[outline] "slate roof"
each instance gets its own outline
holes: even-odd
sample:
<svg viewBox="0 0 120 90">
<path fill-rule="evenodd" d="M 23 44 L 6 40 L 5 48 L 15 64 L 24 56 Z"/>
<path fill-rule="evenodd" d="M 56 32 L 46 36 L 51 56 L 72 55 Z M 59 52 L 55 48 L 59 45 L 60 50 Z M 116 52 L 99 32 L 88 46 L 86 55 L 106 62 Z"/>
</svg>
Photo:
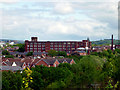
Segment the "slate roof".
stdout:
<svg viewBox="0 0 120 90">
<path fill-rule="evenodd" d="M 66 60 L 69 64 L 72 60 L 72 59 L 66 58 Z"/>
<path fill-rule="evenodd" d="M 48 64 L 49 65 L 53 65 L 57 59 L 59 63 L 61 63 L 65 62 L 69 63 L 73 60 L 72 59 L 66 58 L 56 58 L 58 59 L 50 57 L 48 58 L 39 59 L 37 60 L 36 58 L 36 62 L 33 62 L 33 64 L 37 64 L 38 62 L 42 60 Z"/>
<path fill-rule="evenodd" d="M 11 70 L 12 71 L 23 70 L 21 67 L 17 66 L 0 66 L 0 70 Z"/>
<path fill-rule="evenodd" d="M 41 59 L 38 58 L 34 60 L 32 64 L 36 64 L 37 62 L 41 60 Z"/>
<path fill-rule="evenodd" d="M 87 53 L 84 51 L 78 51 L 76 52 L 83 53 Z"/>
<path fill-rule="evenodd" d="M 25 55 L 29 52 L 10 52 L 11 55 L 16 54 L 21 55 Z M 33 52 L 33 55 L 37 55 L 48 54 L 47 52 Z"/>
<path fill-rule="evenodd" d="M 61 58 L 57 60 L 61 63 L 63 63 L 63 60 L 65 62 L 66 60 L 69 64 L 72 60 L 73 59 L 66 58 L 62 58 L 61 60 Z"/>
<path fill-rule="evenodd" d="M 56 59 L 60 62 L 58 63 L 61 63 L 65 60 L 62 58 L 60 59 Z"/>
<path fill-rule="evenodd" d="M 42 52 L 33 52 L 33 55 L 42 55 Z"/>
<path fill-rule="evenodd" d="M 49 65 L 53 65 L 55 63 L 56 59 L 52 58 L 54 59 L 41 59 Z"/>
<path fill-rule="evenodd" d="M 16 54 L 21 55 L 25 55 L 29 52 L 10 52 L 11 55 Z"/>
<path fill-rule="evenodd" d="M 24 58 L 20 60 L 22 61 L 21 62 L 29 63 L 33 62 L 33 59 L 31 58 Z"/>
<path fill-rule="evenodd" d="M 24 62 L 15 62 L 16 65 L 22 67 L 23 63 Z M 12 66 L 13 62 L 5 62 L 8 66 Z"/>
<path fill-rule="evenodd" d="M 19 61 L 20 63 L 21 59 L 18 59 L 8 58 L 9 62 L 18 62 Z M 6 60 L 7 60 L 7 59 L 6 58 Z"/>
</svg>

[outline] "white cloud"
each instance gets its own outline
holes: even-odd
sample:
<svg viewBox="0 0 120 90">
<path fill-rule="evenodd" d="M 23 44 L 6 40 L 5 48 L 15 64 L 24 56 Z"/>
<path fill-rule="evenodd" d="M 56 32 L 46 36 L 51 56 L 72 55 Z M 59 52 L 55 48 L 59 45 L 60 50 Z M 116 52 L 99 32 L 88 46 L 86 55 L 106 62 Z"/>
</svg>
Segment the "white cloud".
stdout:
<svg viewBox="0 0 120 90">
<path fill-rule="evenodd" d="M 0 3 L 5 3 L 10 4 L 18 2 L 20 0 L 0 0 Z"/>
<path fill-rule="evenodd" d="M 117 27 L 113 27 L 116 21 L 117 21 L 117 18 L 116 13 L 117 15 L 116 9 L 116 5 L 114 4 L 104 3 L 106 4 L 100 3 L 93 4 L 87 3 L 78 3 L 80 4 L 74 3 L 59 3 L 55 4 L 55 8 L 53 5 L 52 7 L 54 8 L 52 13 L 52 10 L 43 13 L 38 13 L 30 11 L 25 12 L 23 8 L 23 12 L 19 12 L 17 8 L 16 11 L 18 12 L 10 12 L 14 14 L 9 14 L 10 10 L 9 12 L 5 12 L 4 21 L 4 29 L 3 36 L 6 37 L 12 38 L 16 38 L 18 37 L 23 39 L 28 38 L 30 38 L 33 34 L 33 36 L 37 36 L 41 38 L 42 39 L 47 39 L 45 38 L 51 39 L 55 38 L 53 37 L 55 36 L 59 37 L 59 39 L 63 37 L 64 35 L 71 39 L 71 36 L 79 37 L 86 37 L 105 38 L 109 37 L 112 33 L 113 33 L 116 35 L 117 31 L 113 32 L 114 30 Z M 76 16 L 76 14 L 74 13 L 80 14 L 87 15 L 90 20 L 85 19 L 82 17 Z M 22 14 L 26 14 L 28 16 L 21 16 Z M 39 15 L 37 14 L 41 14 L 41 16 L 39 19 L 38 17 Z M 58 19 L 56 18 L 57 16 L 62 17 Z M 42 18 L 42 14 L 47 16 L 43 16 L 45 18 Z M 79 20 L 79 18 L 83 18 L 82 20 Z M 83 12 L 79 12 L 80 9 Z M 55 17 L 51 16 L 54 15 Z M 30 14 L 31 12 L 32 14 L 32 15 Z M 74 37 L 72 38 L 73 40 L 74 38 Z M 111 28 L 110 26 L 111 24 Z"/>
<path fill-rule="evenodd" d="M 59 14 L 67 14 L 75 12 L 74 11 L 70 3 L 55 3 L 54 12 L 58 13 Z"/>
</svg>

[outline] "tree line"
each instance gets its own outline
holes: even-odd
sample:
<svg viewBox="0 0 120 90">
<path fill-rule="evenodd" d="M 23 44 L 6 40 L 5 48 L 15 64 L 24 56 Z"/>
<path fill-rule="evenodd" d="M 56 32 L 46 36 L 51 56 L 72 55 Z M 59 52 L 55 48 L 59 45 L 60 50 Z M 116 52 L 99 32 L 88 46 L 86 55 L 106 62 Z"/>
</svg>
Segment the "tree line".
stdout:
<svg viewBox="0 0 120 90">
<path fill-rule="evenodd" d="M 68 58 L 72 58 L 75 59 L 76 63 L 71 65 L 67 63 L 63 63 L 61 64 L 57 67 L 53 67 L 37 66 L 33 68 L 32 67 L 30 71 L 27 67 L 21 74 L 20 71 L 16 72 L 15 72 L 7 71 L 9 72 L 3 71 L 2 76 L 2 83 L 3 89 L 11 89 L 18 90 L 22 88 L 26 88 L 33 89 L 37 90 L 45 88 L 59 88 L 57 89 L 66 88 L 94 88 L 96 84 L 97 86 L 97 88 L 119 88 L 120 86 L 120 82 L 119 84 L 120 78 L 120 66 L 120 50 L 118 49 L 114 50 L 116 51 L 106 50 L 108 51 L 99 52 L 95 52 L 90 55 L 84 56 L 83 57 L 79 56 L 68 56 Z"/>
</svg>

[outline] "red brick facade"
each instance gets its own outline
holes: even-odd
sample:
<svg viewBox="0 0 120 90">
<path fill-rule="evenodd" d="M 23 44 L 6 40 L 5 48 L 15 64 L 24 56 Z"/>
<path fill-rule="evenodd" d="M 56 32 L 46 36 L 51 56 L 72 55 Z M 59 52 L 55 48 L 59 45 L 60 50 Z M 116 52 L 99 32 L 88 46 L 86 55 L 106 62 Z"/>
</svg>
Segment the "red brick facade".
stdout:
<svg viewBox="0 0 120 90">
<path fill-rule="evenodd" d="M 38 65 L 43 65 L 48 67 L 48 64 L 42 60 L 39 61 L 35 64 Z"/>
<path fill-rule="evenodd" d="M 82 47 L 85 48 L 86 47 L 91 48 L 91 42 L 88 40 L 83 40 L 82 42 L 78 41 L 37 41 L 37 37 L 32 37 L 32 39 L 31 37 L 32 41 L 25 40 L 25 51 L 28 52 L 32 52 L 30 51 L 35 52 L 48 52 L 49 50 L 64 51 L 68 53 L 72 53 L 74 51 L 78 48 Z"/>
</svg>

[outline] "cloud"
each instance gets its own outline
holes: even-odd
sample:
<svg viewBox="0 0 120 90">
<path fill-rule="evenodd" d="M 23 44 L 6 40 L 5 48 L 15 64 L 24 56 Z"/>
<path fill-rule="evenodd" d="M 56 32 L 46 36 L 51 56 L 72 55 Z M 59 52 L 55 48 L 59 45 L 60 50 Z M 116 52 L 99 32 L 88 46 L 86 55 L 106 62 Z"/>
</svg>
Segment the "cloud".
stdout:
<svg viewBox="0 0 120 90">
<path fill-rule="evenodd" d="M 0 0 L 0 3 L 11 4 L 13 4 L 19 1 L 20 0 Z"/>
<path fill-rule="evenodd" d="M 70 3 L 55 3 L 54 12 L 55 14 L 55 12 L 59 14 L 67 14 L 75 12 L 74 11 Z"/>
<path fill-rule="evenodd" d="M 6 38 L 13 38 L 28 39 L 32 36 L 37 36 L 41 39 L 44 40 L 51 39 L 49 40 L 58 39 L 73 39 L 71 40 L 77 39 L 81 40 L 80 39 L 88 37 L 92 38 L 94 40 L 104 38 L 109 38 L 110 35 L 113 34 L 117 37 L 117 25 L 116 27 L 117 21 L 117 13 L 116 4 L 106 3 L 87 3 L 83 2 L 77 3 L 70 3 L 66 2 L 68 3 L 47 3 L 42 5 L 42 7 L 40 4 L 42 3 L 36 3 L 39 5 L 35 7 L 33 6 L 28 3 L 29 7 L 32 7 L 28 10 L 23 7 L 19 6 L 17 6 L 22 8 L 16 8 L 13 10 L 5 10 L 4 8 L 4 26 L 3 37 Z"/>
</svg>

